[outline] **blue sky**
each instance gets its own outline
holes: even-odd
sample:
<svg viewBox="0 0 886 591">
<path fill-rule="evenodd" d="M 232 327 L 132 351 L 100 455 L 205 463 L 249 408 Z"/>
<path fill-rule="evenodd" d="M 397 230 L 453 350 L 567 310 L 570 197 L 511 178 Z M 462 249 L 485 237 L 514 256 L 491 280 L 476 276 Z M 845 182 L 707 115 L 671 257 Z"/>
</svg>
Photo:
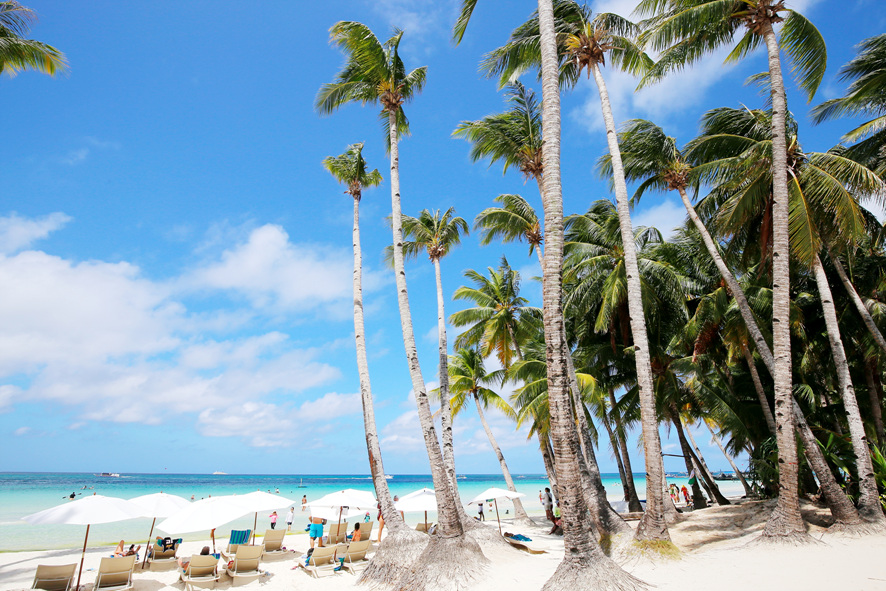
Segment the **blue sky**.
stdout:
<svg viewBox="0 0 886 591">
<path fill-rule="evenodd" d="M 456 0 L 331 0 L 323 3 L 194 1 L 173 4 L 96 1 L 82 4 L 29 0 L 41 17 L 31 35 L 66 52 L 71 74 L 57 78 L 30 73 L 0 80 L 4 109 L 0 175 L 0 431 L 4 442 L 0 470 L 288 473 L 362 473 L 366 468 L 351 318 L 351 202 L 319 163 L 356 141 L 366 141 L 365 157 L 387 177 L 388 168 L 375 109 L 352 106 L 323 119 L 312 108 L 316 90 L 336 74 L 343 58 L 328 42 L 328 28 L 338 20 L 359 20 L 384 37 L 395 25 L 407 31 L 400 49 L 409 67 L 428 65 L 427 90 L 406 108 L 414 134 L 401 143 L 401 184 L 404 213 L 452 206 L 469 221 L 500 193 L 521 193 L 539 207 L 537 188 L 516 174 L 469 162 L 467 143 L 450 137 L 457 123 L 501 110 L 503 101 L 494 84 L 477 74 L 477 62 L 533 11 L 534 1 L 482 1 L 461 47 L 448 41 Z M 427 473 L 403 350 L 392 274 L 381 261 L 388 242 L 389 185 L 365 192 L 362 207 L 366 316 L 372 382 L 387 472 Z M 652 118 L 682 142 L 694 136 L 701 113 L 716 106 L 762 105 L 755 89 L 742 86 L 744 78 L 766 68 L 761 54 L 727 69 L 719 56 L 637 95 L 631 78 L 606 71 L 617 119 Z M 565 210 L 576 213 L 609 193 L 590 169 L 605 147 L 596 89 L 586 81 L 563 98 L 563 170 Z M 843 87 L 834 75 L 861 39 L 883 32 L 886 13 L 878 0 L 843 2 L 793 1 L 822 30 L 829 47 L 829 71 L 815 102 L 839 95 Z M 524 294 L 540 306 L 540 289 L 528 279 L 540 272 L 524 247 L 481 246 L 471 237 L 443 263 L 445 290 L 453 293 L 465 269 L 495 266 L 503 253 L 524 276 Z M 413 315 L 425 380 L 436 378 L 436 305 L 431 265 L 421 259 L 407 267 Z M 496 472 L 498 467 L 476 416 L 457 418 L 457 460 L 459 472 Z M 536 447 L 502 417 L 490 419 L 514 472 L 543 472 Z M 792 87 L 788 100 L 801 123 L 803 147 L 822 151 L 835 144 L 849 122 L 810 127 L 805 102 Z M 685 217 L 677 198 L 651 195 L 635 211 L 635 225 L 655 225 L 666 233 Z M 597 0 L 594 8 L 629 14 L 633 0 Z M 598 456 L 603 472 L 616 471 L 607 446 Z M 728 467 L 719 452 L 705 444 L 710 465 Z M 663 430 L 666 450 L 677 450 L 675 436 Z"/>
</svg>

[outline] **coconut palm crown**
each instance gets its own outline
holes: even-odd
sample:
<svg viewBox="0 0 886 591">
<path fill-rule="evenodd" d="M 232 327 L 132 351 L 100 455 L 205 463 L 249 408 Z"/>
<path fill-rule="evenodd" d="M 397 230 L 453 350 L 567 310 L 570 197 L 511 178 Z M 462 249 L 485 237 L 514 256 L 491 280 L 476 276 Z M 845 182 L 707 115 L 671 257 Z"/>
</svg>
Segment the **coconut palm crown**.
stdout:
<svg viewBox="0 0 886 591">
<path fill-rule="evenodd" d="M 14 77 L 19 71 L 32 70 L 51 75 L 67 70 L 67 60 L 62 52 L 47 44 L 25 38 L 36 18 L 34 11 L 14 1 L 0 2 L 0 74 L 5 73 Z"/>
<path fill-rule="evenodd" d="M 404 31 L 396 30 L 392 37 L 382 43 L 366 25 L 357 22 L 341 21 L 332 26 L 330 30 L 331 41 L 346 53 L 346 63 L 333 82 L 324 84 L 319 91 L 315 101 L 315 108 L 322 114 L 330 114 L 345 104 L 352 102 L 381 105 L 382 109 L 380 116 L 388 145 L 390 141 L 388 112 L 395 114 L 397 136 L 409 133 L 408 121 L 403 110 L 403 105 L 421 91 L 426 81 L 427 71 L 426 65 L 407 72 L 398 51 Z"/>
<path fill-rule="evenodd" d="M 348 187 L 345 193 L 351 195 L 354 199 L 360 201 L 362 194 L 362 189 L 379 185 L 383 181 L 381 173 L 376 169 L 368 172 L 366 162 L 362 155 L 363 142 L 350 145 L 344 153 L 335 157 L 329 156 L 323 160 L 323 165 L 329 173 L 341 183 L 346 183 Z"/>
<path fill-rule="evenodd" d="M 402 219 L 403 229 L 405 239 L 402 246 L 405 259 L 415 259 L 423 252 L 427 253 L 429 260 L 436 261 L 447 255 L 451 248 L 460 244 L 462 235 L 469 233 L 468 224 L 463 218 L 455 216 L 455 208 L 450 208 L 441 214 L 440 210 L 436 210 L 432 213 L 426 209 L 421 211 L 418 218 L 404 215 Z M 393 254 L 393 246 L 386 248 L 386 259 L 392 260 Z"/>
</svg>

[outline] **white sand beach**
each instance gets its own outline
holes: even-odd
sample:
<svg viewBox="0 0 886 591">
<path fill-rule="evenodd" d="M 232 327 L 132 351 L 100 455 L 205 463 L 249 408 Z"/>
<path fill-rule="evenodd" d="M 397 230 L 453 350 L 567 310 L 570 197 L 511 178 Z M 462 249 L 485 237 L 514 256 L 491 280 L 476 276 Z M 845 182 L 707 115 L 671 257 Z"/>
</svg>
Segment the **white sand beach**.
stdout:
<svg viewBox="0 0 886 591">
<path fill-rule="evenodd" d="M 769 501 L 749 501 L 725 507 L 715 507 L 686 514 L 684 520 L 670 528 L 672 538 L 682 553 L 681 558 L 652 561 L 642 557 L 629 560 L 621 565 L 629 572 L 661 591 L 681 591 L 714 588 L 718 591 L 753 591 L 802 589 L 808 591 L 836 589 L 858 591 L 886 590 L 886 536 L 842 537 L 826 533 L 828 511 L 807 503 L 803 508 L 810 530 L 818 544 L 800 547 L 749 544 L 759 534 L 775 502 Z M 484 578 L 473 587 L 479 591 L 511 590 L 532 591 L 540 589 L 562 560 L 563 537 L 547 535 L 548 528 L 536 517 L 537 527 L 520 531 L 532 539 L 532 548 L 547 550 L 545 554 L 530 554 L 511 548 L 487 547 L 483 550 L 491 561 Z M 295 589 L 338 591 L 355 587 L 357 578 L 343 571 L 320 579 L 313 578 L 303 569 L 292 570 L 299 556 L 308 548 L 308 538 L 303 531 L 285 536 L 285 547 L 296 551 L 289 557 L 261 563 L 266 574 L 246 587 L 272 590 Z M 68 564 L 79 561 L 80 550 L 72 549 L 31 552 L 12 552 L 0 554 L 0 590 L 7 591 L 30 588 L 37 564 Z M 137 568 L 134 577 L 136 591 L 182 590 L 177 570 L 154 572 Z M 100 558 L 110 555 L 111 547 L 88 549 L 83 576 L 84 588 L 91 589 Z M 184 542 L 178 555 L 185 556 L 198 552 L 207 541 Z M 216 588 L 229 589 L 233 582 L 223 575 Z M 495 529 L 495 521 L 486 524 Z"/>
</svg>

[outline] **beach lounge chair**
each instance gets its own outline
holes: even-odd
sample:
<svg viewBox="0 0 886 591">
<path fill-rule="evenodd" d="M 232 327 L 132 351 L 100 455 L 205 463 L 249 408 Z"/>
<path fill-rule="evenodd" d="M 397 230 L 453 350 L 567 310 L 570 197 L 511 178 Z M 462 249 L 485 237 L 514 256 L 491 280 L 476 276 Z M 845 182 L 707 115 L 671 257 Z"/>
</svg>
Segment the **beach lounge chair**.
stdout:
<svg viewBox="0 0 886 591">
<path fill-rule="evenodd" d="M 316 547 L 307 562 L 306 568 L 315 578 L 320 578 L 321 574 L 330 575 L 334 574 L 335 565 L 336 546 Z"/>
<path fill-rule="evenodd" d="M 370 534 L 372 533 L 373 527 L 375 522 L 370 521 L 370 522 L 361 523 L 361 535 L 363 539 L 369 539 Z"/>
<path fill-rule="evenodd" d="M 192 555 L 185 571 L 181 573 L 180 577 L 185 586 L 187 591 L 191 591 L 195 588 L 214 588 L 219 578 L 218 569 L 219 558 L 211 555 Z"/>
<path fill-rule="evenodd" d="M 148 549 L 148 554 L 149 568 L 153 571 L 155 566 L 177 565 L 177 550 L 181 540 L 179 539 L 173 541 L 173 548 L 164 550 L 162 545 L 158 544 L 156 538 Z"/>
<path fill-rule="evenodd" d="M 235 554 L 239 545 L 248 543 L 253 530 L 248 529 L 246 530 L 232 530 L 230 536 L 226 551 L 227 554 Z"/>
<path fill-rule="evenodd" d="M 137 556 L 133 555 L 124 557 L 112 558 L 104 557 L 101 560 L 94 587 L 95 591 L 102 590 L 106 590 L 121 591 L 133 588 L 132 575 Z"/>
<path fill-rule="evenodd" d="M 264 559 L 282 556 L 288 553 L 283 548 L 283 543 L 286 531 L 282 529 L 280 530 L 266 530 L 263 540 L 263 551 L 262 558 Z"/>
<path fill-rule="evenodd" d="M 38 565 L 33 583 L 31 588 L 49 591 L 67 591 L 71 588 L 74 575 L 78 564 L 70 564 L 68 565 Z"/>
<path fill-rule="evenodd" d="M 241 544 L 238 548 L 232 559 L 229 560 L 229 565 L 226 569 L 227 575 L 233 579 L 233 585 L 246 584 L 260 577 L 261 573 L 259 569 L 260 562 L 263 550 L 263 546 L 252 546 Z"/>
<path fill-rule="evenodd" d="M 343 555 L 344 559 L 342 566 L 350 572 L 355 575 L 369 564 L 366 556 L 371 544 L 370 539 L 365 541 L 351 542 L 348 546 Z"/>
<path fill-rule="evenodd" d="M 510 545 L 517 549 L 533 554 L 543 554 L 547 552 L 542 549 L 535 548 L 530 545 L 531 540 L 518 539 L 505 535 L 504 538 Z"/>
</svg>

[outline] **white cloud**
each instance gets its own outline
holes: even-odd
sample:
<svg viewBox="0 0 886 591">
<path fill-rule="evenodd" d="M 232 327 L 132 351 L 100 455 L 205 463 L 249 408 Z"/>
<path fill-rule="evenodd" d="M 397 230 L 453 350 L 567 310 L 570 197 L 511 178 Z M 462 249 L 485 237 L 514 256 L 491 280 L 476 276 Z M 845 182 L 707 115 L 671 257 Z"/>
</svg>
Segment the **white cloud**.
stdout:
<svg viewBox="0 0 886 591">
<path fill-rule="evenodd" d="M 0 253 L 11 253 L 31 246 L 35 241 L 45 238 L 52 232 L 61 228 L 72 219 L 62 212 L 55 212 L 42 217 L 33 219 L 21 217 L 14 213 L 0 217 Z"/>
<path fill-rule="evenodd" d="M 413 409 L 403 413 L 382 428 L 380 444 L 386 453 L 399 454 L 412 454 L 418 449 L 424 450 L 424 443 L 417 410 Z"/>
<path fill-rule="evenodd" d="M 659 203 L 641 211 L 632 213 L 632 225 L 636 228 L 642 226 L 652 226 L 658 229 L 666 240 L 670 238 L 678 227 L 683 225 L 687 216 L 685 208 L 682 204 L 671 199 L 667 199 Z"/>
<path fill-rule="evenodd" d="M 871 197 L 867 199 L 862 199 L 861 205 L 871 213 L 882 223 L 886 223 L 886 197 L 882 196 L 878 199 Z"/>
<path fill-rule="evenodd" d="M 31 430 L 31 428 L 27 426 L 21 426 L 12 433 L 16 436 L 22 436 L 28 434 Z"/>
<path fill-rule="evenodd" d="M 289 241 L 289 236 L 281 226 L 268 224 L 253 230 L 245 241 L 224 252 L 219 260 L 196 270 L 184 283 L 185 287 L 196 290 L 205 289 L 229 290 L 245 295 L 254 306 L 261 308 L 275 308 L 290 311 L 305 311 L 324 305 L 343 304 L 352 297 L 353 256 L 344 250 L 313 244 L 296 244 Z M 364 269 L 364 291 L 371 292 L 382 283 L 381 275 Z"/>
<path fill-rule="evenodd" d="M 439 34 L 448 33 L 450 27 L 454 24 L 456 3 L 452 0 L 375 0 L 371 2 L 372 8 L 385 19 L 390 26 L 404 30 L 412 42 L 417 42 L 431 34 Z"/>
<path fill-rule="evenodd" d="M 121 146 L 119 142 L 108 140 L 102 140 L 91 136 L 83 137 L 83 142 L 85 146 L 71 150 L 59 160 L 64 164 L 71 166 L 76 166 L 86 161 L 91 155 L 94 149 L 99 151 L 110 150 L 119 150 Z"/>
</svg>

